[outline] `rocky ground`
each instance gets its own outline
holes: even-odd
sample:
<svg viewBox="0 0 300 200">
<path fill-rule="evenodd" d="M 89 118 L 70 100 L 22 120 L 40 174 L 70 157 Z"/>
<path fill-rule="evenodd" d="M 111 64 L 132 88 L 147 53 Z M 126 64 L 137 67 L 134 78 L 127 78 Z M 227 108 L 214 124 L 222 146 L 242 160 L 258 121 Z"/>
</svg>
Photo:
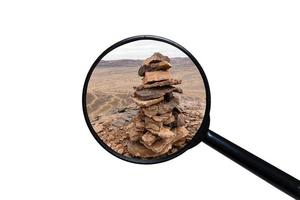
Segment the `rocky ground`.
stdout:
<svg viewBox="0 0 300 200">
<path fill-rule="evenodd" d="M 92 119 L 91 123 L 94 129 L 100 138 L 111 148 L 118 153 L 126 156 L 133 157 L 128 151 L 127 148 L 128 143 L 130 142 L 128 132 L 129 127 L 132 120 L 139 112 L 139 108 L 135 103 L 131 103 L 127 106 L 122 106 L 112 109 L 104 115 L 99 115 Z M 187 139 L 184 145 L 190 141 L 196 133 L 200 126 L 203 119 L 205 108 L 205 104 L 194 98 L 182 96 L 180 100 L 180 107 L 182 108 L 185 119 L 185 126 L 189 132 Z M 167 154 L 172 154 L 178 150 L 177 148 L 173 147 Z"/>
</svg>

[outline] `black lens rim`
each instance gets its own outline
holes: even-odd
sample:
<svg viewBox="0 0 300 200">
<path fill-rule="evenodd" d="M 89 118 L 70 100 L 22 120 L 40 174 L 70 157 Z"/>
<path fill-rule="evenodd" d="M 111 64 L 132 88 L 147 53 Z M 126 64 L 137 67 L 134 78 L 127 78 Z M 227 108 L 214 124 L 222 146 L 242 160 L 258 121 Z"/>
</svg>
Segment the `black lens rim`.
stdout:
<svg viewBox="0 0 300 200">
<path fill-rule="evenodd" d="M 84 84 L 82 98 L 82 106 L 85 120 L 90 131 L 99 144 L 110 153 L 118 158 L 132 163 L 143 164 L 154 164 L 163 162 L 168 161 L 180 155 L 189 149 L 200 143 L 203 137 L 208 129 L 210 120 L 209 115 L 211 102 L 211 98 L 208 80 L 200 64 L 192 54 L 182 46 L 175 42 L 166 38 L 158 36 L 152 35 L 139 35 L 131 37 L 122 40 L 114 44 L 104 51 L 95 61 L 91 67 L 86 77 Z M 204 83 L 206 95 L 206 105 L 204 117 L 201 125 L 197 132 L 191 141 L 178 151 L 173 154 L 166 156 L 157 158 L 149 159 L 144 159 L 127 157 L 120 154 L 113 150 L 104 143 L 97 134 L 93 128 L 89 119 L 86 106 L 86 97 L 88 85 L 91 76 L 95 68 L 104 56 L 110 52 L 118 47 L 131 42 L 137 41 L 140 40 L 153 40 L 163 42 L 171 45 L 179 49 L 187 55 L 194 63 L 198 69 L 202 77 Z"/>
</svg>

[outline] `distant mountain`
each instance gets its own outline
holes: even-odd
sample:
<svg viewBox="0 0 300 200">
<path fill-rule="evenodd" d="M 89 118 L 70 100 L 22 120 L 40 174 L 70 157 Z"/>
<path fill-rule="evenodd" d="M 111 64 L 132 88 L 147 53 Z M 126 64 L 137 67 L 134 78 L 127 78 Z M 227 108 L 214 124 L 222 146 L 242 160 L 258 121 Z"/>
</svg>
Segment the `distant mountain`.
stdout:
<svg viewBox="0 0 300 200">
<path fill-rule="evenodd" d="M 190 65 L 194 65 L 193 61 L 188 57 L 177 57 L 173 58 L 170 58 L 171 62 L 170 63 L 174 66 L 183 66 Z"/>
<path fill-rule="evenodd" d="M 122 59 L 120 60 L 102 60 L 98 63 L 97 67 L 134 67 L 139 66 L 144 62 L 141 60 L 126 59 Z"/>
<path fill-rule="evenodd" d="M 102 60 L 98 63 L 97 67 L 134 67 L 141 66 L 143 62 L 143 60 L 127 59 L 121 59 L 119 60 Z M 170 58 L 171 62 L 170 62 L 172 66 L 177 67 L 175 66 L 180 66 L 193 65 L 193 62 L 187 57 L 173 57 L 175 58 Z"/>
</svg>

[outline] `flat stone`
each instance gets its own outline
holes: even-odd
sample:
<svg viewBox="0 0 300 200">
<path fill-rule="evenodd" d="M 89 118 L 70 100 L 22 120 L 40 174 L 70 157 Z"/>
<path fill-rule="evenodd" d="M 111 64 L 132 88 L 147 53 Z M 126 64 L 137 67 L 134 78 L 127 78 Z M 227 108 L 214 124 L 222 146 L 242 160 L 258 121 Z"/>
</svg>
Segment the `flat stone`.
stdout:
<svg viewBox="0 0 300 200">
<path fill-rule="evenodd" d="M 156 104 L 164 100 L 164 97 L 156 98 L 158 99 L 146 100 L 147 101 L 140 100 L 137 98 L 132 97 L 132 99 L 138 106 L 143 107 L 148 107 L 152 105 Z"/>
<path fill-rule="evenodd" d="M 166 154 L 168 151 L 172 149 L 172 145 L 171 141 L 168 140 L 170 139 L 166 139 L 158 142 L 157 143 L 156 145 L 151 145 L 153 146 L 152 148 L 153 150 L 151 151 L 158 151 L 158 153 L 156 154 L 161 155 Z M 161 142 L 161 146 L 160 144 Z"/>
<path fill-rule="evenodd" d="M 155 134 L 154 136 L 151 132 L 146 132 L 142 137 L 141 139 L 143 144 L 148 145 L 146 146 L 151 146 L 158 138 Z"/>
<path fill-rule="evenodd" d="M 141 100 L 149 100 L 158 98 L 162 97 L 166 94 L 168 93 L 175 92 L 182 93 L 182 89 L 180 88 L 175 87 L 171 86 L 164 86 L 162 87 L 154 88 L 150 88 L 137 91 L 136 90 L 134 94 L 136 98 L 137 97 Z"/>
<path fill-rule="evenodd" d="M 163 61 L 170 62 L 170 61 L 169 57 L 165 56 L 158 52 L 155 53 L 150 57 L 145 60 L 143 64 L 144 65 L 148 65 L 152 63 L 155 63 Z"/>
<path fill-rule="evenodd" d="M 139 118 L 136 120 L 135 121 L 135 127 L 137 130 L 142 132 L 145 131 L 145 122 L 143 121 Z"/>
<path fill-rule="evenodd" d="M 138 73 L 139 76 L 144 76 L 145 74 L 145 72 L 149 72 L 161 70 L 165 71 L 171 68 L 172 67 L 170 63 L 166 61 L 159 61 L 161 62 L 151 63 L 148 65 L 143 65 L 139 68 Z"/>
<path fill-rule="evenodd" d="M 155 121 L 152 119 L 148 117 L 145 117 L 145 128 L 149 131 L 153 133 L 154 132 L 159 132 L 162 127 L 163 123 L 162 125 L 162 122 L 159 122 Z"/>
<path fill-rule="evenodd" d="M 147 148 L 143 145 L 138 142 L 130 142 L 129 144 L 128 142 L 127 148 L 128 152 L 134 156 L 135 157 L 139 157 L 146 158 L 158 156 L 156 155 L 158 154 L 152 151 L 148 148 Z"/>
<path fill-rule="evenodd" d="M 145 145 L 147 148 L 152 150 L 153 152 L 157 153 L 161 154 L 160 155 L 168 152 L 172 147 L 172 141 L 174 140 L 175 136 L 175 135 L 172 137 L 171 137 L 163 139 L 158 140 L 152 145 L 151 146 Z"/>
<path fill-rule="evenodd" d="M 158 133 L 157 134 L 159 137 L 164 138 L 173 138 L 176 134 L 168 128 L 162 127 Z"/>
<path fill-rule="evenodd" d="M 139 131 L 134 127 L 132 127 L 128 129 L 128 134 L 130 141 L 139 141 L 143 135 L 145 133 L 140 131 Z"/>
<path fill-rule="evenodd" d="M 142 108 L 143 113 L 148 117 L 152 118 L 154 116 L 158 114 L 158 105 L 151 105 L 151 106 L 144 108 Z"/>
<path fill-rule="evenodd" d="M 164 121 L 163 123 L 164 125 L 168 125 L 172 124 L 175 120 L 175 118 L 172 114 L 171 117 Z"/>
<path fill-rule="evenodd" d="M 185 144 L 186 137 L 188 136 L 189 132 L 184 126 L 180 126 L 182 127 L 177 127 L 171 130 L 175 132 L 176 136 L 173 142 L 173 145 L 176 146 L 181 146 L 184 142 Z"/>
<path fill-rule="evenodd" d="M 176 136 L 176 135 L 173 131 L 169 130 L 171 129 L 166 127 L 162 127 L 157 131 L 149 130 L 152 134 L 156 135 L 161 138 L 172 138 Z"/>
<path fill-rule="evenodd" d="M 143 84 L 151 83 L 153 82 L 167 80 L 171 79 L 171 75 L 169 71 L 154 71 L 152 72 L 146 72 L 144 77 L 143 80 Z"/>
<path fill-rule="evenodd" d="M 141 90 L 149 88 L 159 87 L 166 86 L 181 84 L 182 82 L 182 80 L 172 79 L 167 79 L 169 80 L 165 80 L 151 83 L 140 85 L 136 87 L 133 88 L 136 90 Z"/>
<path fill-rule="evenodd" d="M 163 122 L 170 118 L 171 118 L 172 114 L 172 112 L 168 113 L 167 113 L 160 115 L 156 115 L 152 117 L 153 120 L 159 122 Z"/>
<path fill-rule="evenodd" d="M 184 126 L 180 126 L 182 127 L 177 127 L 173 129 L 172 129 L 175 133 L 176 135 L 176 139 L 175 137 L 174 142 L 182 138 L 187 136 L 189 132 Z"/>
</svg>

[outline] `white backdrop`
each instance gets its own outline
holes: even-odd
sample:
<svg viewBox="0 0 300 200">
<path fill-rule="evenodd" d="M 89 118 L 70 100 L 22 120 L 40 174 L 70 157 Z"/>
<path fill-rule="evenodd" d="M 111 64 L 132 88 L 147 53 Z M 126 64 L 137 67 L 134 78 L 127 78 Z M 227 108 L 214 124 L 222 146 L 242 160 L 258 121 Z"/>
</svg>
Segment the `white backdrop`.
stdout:
<svg viewBox="0 0 300 200">
<path fill-rule="evenodd" d="M 125 162 L 114 157 L 101 148 L 91 135 L 84 121 L 81 104 L 82 87 L 89 68 L 102 51 L 114 43 L 129 36 L 144 34 L 152 34 L 166 37 L 177 42 L 186 48 L 196 57 L 203 67 L 209 80 L 212 95 L 211 122 L 210 128 L 296 177 L 300 178 L 300 129 L 299 125 L 300 101 L 300 25 L 300 8 L 299 1 L 252 1 L 247 3 L 240 1 L 147 1 L 35 1 L 1 1 L 0 6 L 0 89 L 1 93 L 0 106 L 0 199 L 50 199 L 142 199 L 146 200 L 161 199 L 263 199 L 282 200 L 291 198 L 208 147 L 203 143 L 173 160 L 165 163 L 154 165 L 138 165 Z"/>
</svg>

